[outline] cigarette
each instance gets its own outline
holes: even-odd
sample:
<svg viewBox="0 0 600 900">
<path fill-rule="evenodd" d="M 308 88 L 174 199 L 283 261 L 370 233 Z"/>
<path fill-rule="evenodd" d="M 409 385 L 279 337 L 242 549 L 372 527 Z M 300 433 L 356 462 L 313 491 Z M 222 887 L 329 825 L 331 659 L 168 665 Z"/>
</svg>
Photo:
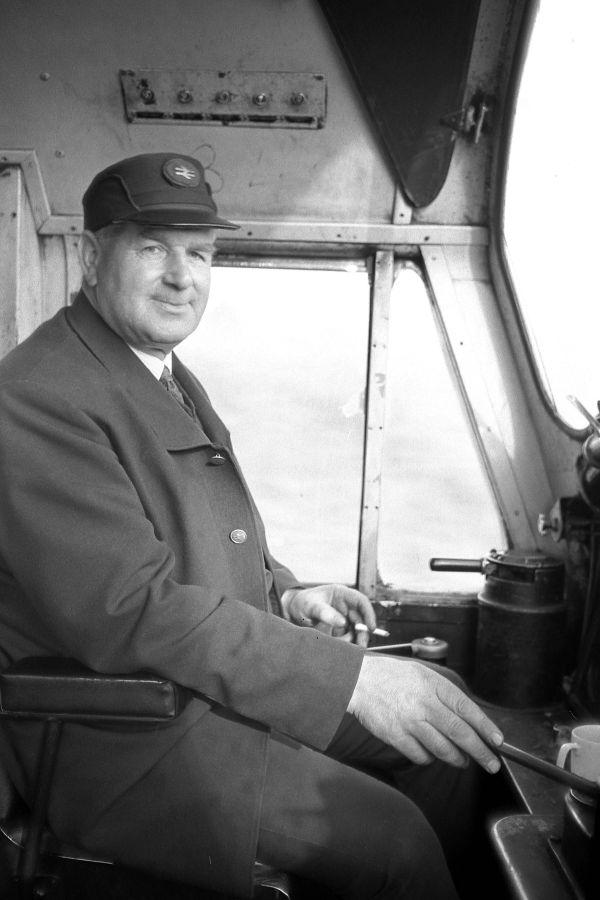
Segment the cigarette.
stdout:
<svg viewBox="0 0 600 900">
<path fill-rule="evenodd" d="M 354 630 L 358 632 L 369 632 L 375 636 L 385 637 L 389 637 L 391 633 L 381 628 L 377 627 L 373 629 L 369 629 L 367 625 L 361 622 L 354 624 Z"/>
</svg>

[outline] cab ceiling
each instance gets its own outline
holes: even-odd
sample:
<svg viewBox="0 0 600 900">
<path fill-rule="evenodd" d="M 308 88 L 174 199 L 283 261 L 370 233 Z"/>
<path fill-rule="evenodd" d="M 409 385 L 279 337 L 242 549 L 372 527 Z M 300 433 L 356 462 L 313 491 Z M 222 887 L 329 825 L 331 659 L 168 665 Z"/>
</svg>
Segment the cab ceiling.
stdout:
<svg viewBox="0 0 600 900">
<path fill-rule="evenodd" d="M 79 215 L 81 195 L 95 172 L 125 156 L 161 150 L 196 155 L 204 162 L 221 212 L 229 218 L 296 221 L 382 223 L 404 221 L 457 224 L 485 223 L 487 210 L 485 186 L 489 159 L 489 138 L 485 134 L 477 147 L 448 133 L 444 143 L 449 171 L 442 189 L 413 210 L 408 168 L 399 168 L 365 102 L 364 82 L 358 84 L 346 41 L 341 51 L 332 30 L 332 3 L 325 14 L 316 0 L 133 0 L 95 0 L 94 4 L 73 0 L 1 0 L 0 70 L 3 122 L 0 150 L 35 150 L 53 215 Z M 119 78 L 121 69 L 174 69 L 322 73 L 327 84 L 327 111 L 323 129 L 249 128 L 207 124 L 126 121 Z M 483 0 L 467 74 L 464 48 L 466 37 L 459 40 L 461 64 L 453 97 L 477 88 L 493 91 L 509 0 Z M 411 45 L 410 28 L 399 28 L 384 49 L 387 56 L 395 51 L 406 62 Z M 432 97 L 432 76 L 419 78 L 413 55 L 413 75 L 423 96 Z M 364 34 L 376 33 L 377 3 L 362 4 L 370 23 Z M 388 109 L 394 102 L 394 87 L 389 81 L 381 95 Z M 414 134 L 418 117 L 413 114 L 403 132 Z M 404 83 L 397 98 L 412 96 Z M 395 186 L 404 179 L 404 194 Z M 475 23 L 471 14 L 469 42 Z M 464 2 L 471 12 L 477 4 Z M 401 81 L 402 70 L 391 77 Z"/>
</svg>

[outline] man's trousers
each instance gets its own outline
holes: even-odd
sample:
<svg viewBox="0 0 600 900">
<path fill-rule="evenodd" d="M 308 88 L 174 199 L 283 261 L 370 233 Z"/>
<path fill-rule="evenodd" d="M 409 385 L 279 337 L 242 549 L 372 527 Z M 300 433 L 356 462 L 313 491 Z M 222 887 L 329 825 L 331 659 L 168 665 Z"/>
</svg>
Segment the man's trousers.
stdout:
<svg viewBox="0 0 600 900">
<path fill-rule="evenodd" d="M 414 765 L 392 748 L 372 736 L 352 715 L 346 715 L 325 755 L 274 734 L 271 741 L 261 819 L 257 858 L 286 872 L 328 887 L 336 896 L 349 900 L 458 900 L 451 871 L 459 876 L 479 823 L 478 807 L 482 780 L 487 777 L 473 761 L 465 770 L 437 761 L 425 766 Z M 315 898 L 319 895 L 312 891 L 306 897 Z"/>
</svg>

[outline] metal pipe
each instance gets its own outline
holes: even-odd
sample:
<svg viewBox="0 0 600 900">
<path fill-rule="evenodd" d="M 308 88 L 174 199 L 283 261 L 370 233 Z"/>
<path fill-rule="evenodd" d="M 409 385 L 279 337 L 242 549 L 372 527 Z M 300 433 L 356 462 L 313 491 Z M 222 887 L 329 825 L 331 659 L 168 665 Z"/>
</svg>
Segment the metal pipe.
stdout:
<svg viewBox="0 0 600 900">
<path fill-rule="evenodd" d="M 30 817 L 25 833 L 18 874 L 20 900 L 30 900 L 34 897 L 36 873 L 46 816 L 54 768 L 61 735 L 62 722 L 55 718 L 48 718 L 45 722 L 40 748 L 33 803 Z"/>
</svg>

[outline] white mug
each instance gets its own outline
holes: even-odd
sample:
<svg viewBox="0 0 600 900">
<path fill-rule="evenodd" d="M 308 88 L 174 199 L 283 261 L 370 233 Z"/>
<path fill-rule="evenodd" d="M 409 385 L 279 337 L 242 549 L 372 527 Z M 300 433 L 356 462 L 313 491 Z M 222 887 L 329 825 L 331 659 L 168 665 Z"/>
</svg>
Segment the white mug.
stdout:
<svg viewBox="0 0 600 900">
<path fill-rule="evenodd" d="M 571 741 L 564 744 L 560 747 L 557 759 L 557 765 L 564 768 L 570 754 L 570 768 L 573 773 L 596 783 L 600 778 L 600 724 L 587 724 L 575 727 L 571 734 Z M 586 798 L 583 794 L 573 790 L 573 794 L 579 799 L 590 803 L 590 798 Z"/>
</svg>

